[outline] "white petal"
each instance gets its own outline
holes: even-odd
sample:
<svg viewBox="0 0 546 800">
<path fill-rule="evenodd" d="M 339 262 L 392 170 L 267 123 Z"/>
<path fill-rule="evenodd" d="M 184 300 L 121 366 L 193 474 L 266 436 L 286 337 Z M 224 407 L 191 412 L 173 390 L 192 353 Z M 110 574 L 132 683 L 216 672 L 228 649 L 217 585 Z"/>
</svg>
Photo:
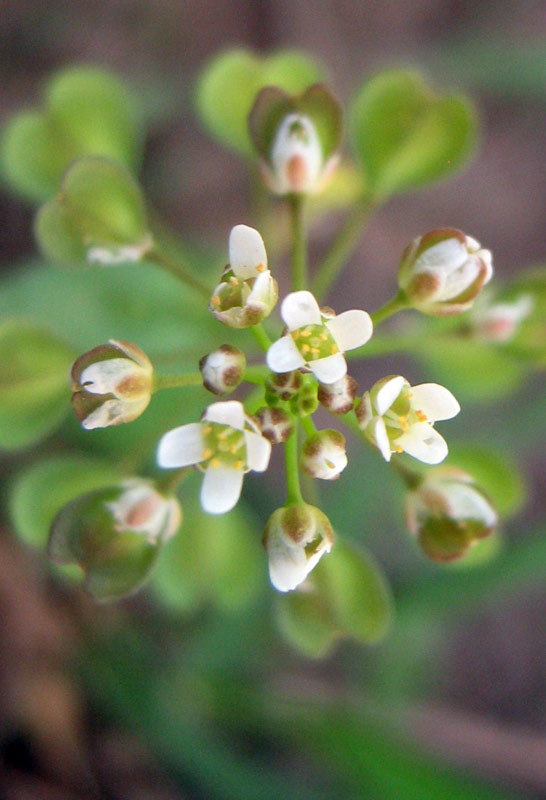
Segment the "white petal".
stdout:
<svg viewBox="0 0 546 800">
<path fill-rule="evenodd" d="M 305 365 L 305 361 L 295 344 L 291 336 L 287 335 L 282 337 L 271 345 L 266 356 L 267 365 L 273 372 L 280 373 L 290 372 Z"/>
<path fill-rule="evenodd" d="M 395 440 L 395 444 L 400 446 L 409 455 L 427 464 L 437 464 L 444 460 L 448 452 L 447 444 L 441 435 L 427 422 L 413 424 L 409 431 L 403 434 Z"/>
<path fill-rule="evenodd" d="M 321 324 L 322 321 L 319 307 L 315 298 L 311 292 L 304 290 L 295 292 L 286 296 L 281 305 L 281 315 L 283 320 L 291 331 L 312 324 Z"/>
<path fill-rule="evenodd" d="M 448 273 L 442 273 L 443 283 L 434 299 L 441 300 L 448 300 L 456 297 L 463 292 L 474 283 L 483 267 L 480 259 L 476 256 L 470 256 L 459 268 Z"/>
<path fill-rule="evenodd" d="M 458 402 L 450 391 L 441 385 L 433 383 L 428 383 L 411 387 L 411 404 L 413 409 L 422 411 L 429 421 L 433 421 L 444 420 L 452 418 L 458 414 L 460 410 L 460 406 Z"/>
<path fill-rule="evenodd" d="M 256 279 L 249 295 L 246 299 L 246 305 L 252 305 L 261 304 L 268 310 L 272 308 L 276 301 L 277 291 L 276 284 L 269 270 L 265 270 L 258 275 Z"/>
<path fill-rule="evenodd" d="M 385 414 L 398 397 L 406 381 L 402 376 L 395 376 L 384 384 L 378 391 L 375 400 L 375 406 L 378 414 L 381 416 Z"/>
<path fill-rule="evenodd" d="M 141 368 L 132 361 L 125 358 L 113 358 L 91 364 L 83 370 L 80 376 L 79 383 L 89 392 L 93 394 L 103 394 L 116 393 L 116 388 L 125 377 L 141 372 Z"/>
<path fill-rule="evenodd" d="M 458 239 L 454 237 L 442 241 L 430 247 L 421 254 L 418 258 L 415 267 L 416 272 L 426 271 L 431 268 L 450 271 L 459 267 L 468 258 L 468 253 L 465 245 Z"/>
<path fill-rule="evenodd" d="M 181 467 L 196 464 L 202 462 L 204 445 L 201 423 L 192 423 L 175 428 L 164 435 L 159 443 L 157 459 L 159 466 L 164 468 Z"/>
<path fill-rule="evenodd" d="M 269 542 L 267 546 L 269 559 L 269 573 L 271 582 L 276 589 L 282 592 L 291 591 L 304 581 L 309 571 L 309 564 L 303 547 L 291 546 L 279 536 Z"/>
<path fill-rule="evenodd" d="M 267 268 L 267 256 L 263 240 L 258 231 L 248 226 L 240 224 L 232 228 L 229 239 L 229 260 L 231 268 L 238 277 L 245 279 L 256 277 L 261 270 L 256 269 L 261 265 L 262 269 Z"/>
<path fill-rule="evenodd" d="M 498 519 L 495 511 L 485 497 L 472 486 L 463 484 L 456 482 L 447 484 L 445 494 L 449 504 L 449 512 L 452 517 L 456 519 L 473 519 L 481 522 L 488 527 L 496 524 Z"/>
<path fill-rule="evenodd" d="M 240 496 L 242 487 L 244 474 L 242 470 L 220 465 L 216 467 L 208 466 L 205 473 L 200 496 L 202 508 L 209 514 L 222 514 L 231 510 L 236 504 Z"/>
<path fill-rule="evenodd" d="M 319 382 L 325 384 L 330 384 L 342 379 L 347 372 L 347 365 L 344 357 L 340 352 L 311 362 L 308 362 L 308 366 L 311 370 Z"/>
<path fill-rule="evenodd" d="M 344 312 L 326 322 L 326 326 L 332 334 L 340 350 L 344 352 L 361 346 L 369 340 L 373 331 L 373 326 L 372 321 L 368 313 L 362 310 L 352 309 Z"/>
<path fill-rule="evenodd" d="M 386 461 L 389 462 L 391 458 L 391 447 L 387 432 L 385 423 L 382 417 L 375 417 L 371 423 L 371 432 L 377 446 L 381 454 Z"/>
<path fill-rule="evenodd" d="M 262 436 L 256 433 L 244 430 L 244 434 L 246 445 L 246 458 L 249 469 L 259 472 L 264 472 L 267 468 L 269 463 L 271 452 L 271 443 Z"/>
<path fill-rule="evenodd" d="M 134 405 L 123 400 L 115 399 L 111 399 L 104 402 L 90 413 L 81 423 L 84 429 L 89 430 L 108 427 L 125 421 L 128 415 L 128 409 L 133 409 Z"/>
<path fill-rule="evenodd" d="M 210 404 L 206 410 L 204 415 L 204 419 L 210 422 L 214 422 L 219 424 L 226 425 L 239 430 L 243 430 L 244 426 L 244 409 L 242 404 L 238 401 L 226 401 Z"/>
</svg>

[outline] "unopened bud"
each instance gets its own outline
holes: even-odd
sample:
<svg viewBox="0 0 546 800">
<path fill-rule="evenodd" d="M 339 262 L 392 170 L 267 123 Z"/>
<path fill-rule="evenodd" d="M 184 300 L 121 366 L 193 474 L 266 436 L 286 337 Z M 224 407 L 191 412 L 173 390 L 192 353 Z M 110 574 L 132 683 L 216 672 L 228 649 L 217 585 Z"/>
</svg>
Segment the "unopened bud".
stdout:
<svg viewBox="0 0 546 800">
<path fill-rule="evenodd" d="M 273 444 L 285 442 L 293 432 L 294 426 L 288 414 L 280 408 L 274 408 L 264 407 L 257 412 L 256 417 L 260 426 L 262 435 Z"/>
<path fill-rule="evenodd" d="M 246 358 L 242 351 L 235 347 L 226 344 L 200 359 L 199 366 L 205 388 L 215 394 L 220 395 L 232 392 L 242 380 L 246 366 Z"/>
<path fill-rule="evenodd" d="M 517 333 L 520 325 L 529 315 L 533 308 L 533 299 L 531 295 L 525 294 L 510 302 L 503 302 L 495 303 L 473 310 L 473 317 L 471 324 L 474 335 L 483 340 L 503 343 L 511 340 Z"/>
<path fill-rule="evenodd" d="M 268 520 L 264 533 L 263 542 L 269 557 L 269 574 L 273 586 L 281 592 L 291 591 L 303 582 L 325 552 L 329 552 L 333 543 L 333 532 L 331 524 L 325 514 L 316 507 L 306 505 L 292 505 L 278 509 Z"/>
<path fill-rule="evenodd" d="M 279 400 L 285 401 L 289 400 L 298 393 L 302 385 L 303 375 L 298 371 L 283 373 L 272 373 L 266 383 L 266 395 L 268 402 L 272 401 L 271 404 L 275 404 L 275 397 Z"/>
<path fill-rule="evenodd" d="M 84 428 L 88 429 L 101 428 L 132 421 L 142 414 L 148 405 L 151 397 L 153 368 L 151 362 L 143 351 L 132 343 L 114 340 L 110 340 L 107 344 L 101 345 L 84 354 L 76 360 L 71 371 L 73 396 L 72 403 L 76 415 Z"/>
<path fill-rule="evenodd" d="M 317 385 L 314 379 L 310 376 L 305 376 L 302 382 L 302 386 L 298 393 L 291 398 L 290 403 L 290 409 L 291 413 L 299 417 L 303 417 L 308 416 L 314 413 L 318 407 Z"/>
<path fill-rule="evenodd" d="M 405 510 L 408 528 L 416 536 L 421 547 L 428 557 L 436 561 L 451 561 L 462 557 L 471 546 L 494 532 L 498 523 L 497 513 L 488 497 L 475 483 L 471 476 L 456 468 L 446 467 L 431 470 L 417 489 L 408 493 Z"/>
<path fill-rule="evenodd" d="M 316 433 L 304 442 L 301 455 L 301 467 L 310 477 L 328 480 L 337 479 L 348 462 L 346 454 L 344 436 L 336 430 L 328 429 Z"/>
<path fill-rule="evenodd" d="M 398 282 L 410 305 L 424 313 L 437 316 L 459 314 L 470 308 L 475 298 L 493 274 L 491 251 L 481 249 L 477 241 L 458 230 L 446 228 L 433 230 L 413 240 L 403 253 L 398 274 Z"/>
<path fill-rule="evenodd" d="M 347 373 L 343 378 L 331 384 L 319 384 L 318 391 L 318 400 L 326 409 L 332 413 L 341 415 L 347 413 L 352 410 L 358 389 L 356 381 L 350 376 Z"/>
</svg>

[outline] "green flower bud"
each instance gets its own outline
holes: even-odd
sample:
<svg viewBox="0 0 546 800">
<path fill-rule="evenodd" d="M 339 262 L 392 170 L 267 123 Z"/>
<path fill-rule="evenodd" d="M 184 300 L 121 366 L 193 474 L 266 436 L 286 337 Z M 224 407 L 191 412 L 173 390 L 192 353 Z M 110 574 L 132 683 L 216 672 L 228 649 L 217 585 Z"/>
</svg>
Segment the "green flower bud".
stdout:
<svg viewBox="0 0 546 800">
<path fill-rule="evenodd" d="M 258 411 L 255 417 L 258 421 L 263 436 L 273 444 L 285 442 L 293 432 L 294 426 L 292 421 L 287 413 L 279 408 L 264 407 Z"/>
<path fill-rule="evenodd" d="M 305 441 L 302 448 L 300 463 L 303 471 L 312 477 L 328 480 L 336 480 L 348 463 L 345 447 L 345 437 L 337 431 L 332 429 L 326 429 L 318 432 Z"/>
<path fill-rule="evenodd" d="M 136 591 L 147 578 L 153 567 L 162 546 L 180 527 L 182 515 L 177 499 L 165 497 L 156 490 L 151 482 L 136 477 L 114 487 L 95 490 L 83 495 L 64 506 L 54 519 L 51 529 L 48 551 L 53 561 L 62 564 L 78 564 L 85 574 L 84 586 L 97 600 L 106 601 L 120 598 Z"/>
<path fill-rule="evenodd" d="M 271 405 L 275 404 L 275 399 L 284 401 L 288 401 L 300 391 L 302 385 L 303 379 L 301 372 L 297 371 L 283 373 L 272 373 L 266 383 L 266 398 Z"/>
<path fill-rule="evenodd" d="M 144 200 L 138 183 L 124 166 L 104 158 L 89 156 L 76 161 L 66 172 L 60 192 L 40 209 L 36 219 L 35 232 L 39 246 L 47 258 L 55 262 L 70 266 L 83 263 L 105 265 L 140 261 L 153 246 L 153 240 L 149 231 Z"/>
<path fill-rule="evenodd" d="M 71 372 L 73 396 L 72 404 L 77 417 L 85 429 L 101 428 L 132 421 L 143 413 L 151 400 L 153 367 L 145 353 L 132 343 L 122 341 L 110 340 L 107 344 L 101 345 L 82 355 L 74 364 Z"/>
<path fill-rule="evenodd" d="M 337 155 L 342 127 L 342 113 L 338 102 L 324 85 L 316 84 L 298 96 L 291 96 L 281 89 L 269 86 L 259 93 L 249 117 L 249 127 L 250 135 L 259 158 L 259 165 L 265 181 L 270 189 L 277 194 L 283 195 L 295 193 L 304 194 L 317 192 L 324 186 L 337 163 Z"/>
<path fill-rule="evenodd" d="M 479 243 L 458 230 L 446 228 L 433 230 L 413 240 L 403 253 L 399 268 L 398 279 L 400 288 L 412 306 L 426 314 L 441 316 L 459 314 L 470 308 L 475 298 L 486 283 L 491 279 L 493 272 L 491 252 L 481 249 Z"/>
<path fill-rule="evenodd" d="M 286 506 L 275 511 L 268 521 L 264 533 L 263 542 L 269 557 L 269 574 L 273 586 L 281 592 L 291 591 L 303 582 L 325 552 L 329 552 L 333 543 L 333 532 L 331 524 L 325 514 L 317 508 L 306 504 Z"/>
<path fill-rule="evenodd" d="M 435 561 L 452 561 L 465 555 L 469 549 L 480 540 L 490 535 L 496 530 L 498 523 L 498 515 L 487 495 L 475 483 L 471 476 L 457 468 L 445 467 L 431 470 L 417 489 L 408 493 L 406 501 L 405 514 L 408 527 L 416 537 L 422 549 L 428 557 Z"/>
<path fill-rule="evenodd" d="M 318 409 L 317 386 L 316 381 L 309 375 L 304 375 L 302 381 L 302 385 L 298 393 L 293 396 L 289 403 L 291 413 L 296 416 L 303 417 L 313 414 Z"/>
<path fill-rule="evenodd" d="M 358 389 L 358 385 L 352 377 L 347 374 L 342 378 L 331 384 L 319 384 L 318 391 L 318 400 L 329 412 L 340 415 L 345 414 L 352 410 Z"/>
<path fill-rule="evenodd" d="M 205 388 L 211 392 L 218 395 L 227 394 L 235 390 L 243 378 L 246 367 L 246 359 L 244 353 L 236 347 L 226 344 L 200 359 L 199 365 Z"/>
</svg>

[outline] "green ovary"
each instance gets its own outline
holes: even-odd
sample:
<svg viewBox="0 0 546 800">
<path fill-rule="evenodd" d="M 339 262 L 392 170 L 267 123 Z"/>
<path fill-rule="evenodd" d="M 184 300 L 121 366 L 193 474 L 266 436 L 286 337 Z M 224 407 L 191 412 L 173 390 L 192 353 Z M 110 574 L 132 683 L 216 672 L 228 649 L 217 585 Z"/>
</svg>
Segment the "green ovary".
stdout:
<svg viewBox="0 0 546 800">
<path fill-rule="evenodd" d="M 290 333 L 302 357 L 308 362 L 328 357 L 339 352 L 339 349 L 333 337 L 327 327 L 323 325 L 309 324 Z"/>
<path fill-rule="evenodd" d="M 244 432 L 227 425 L 204 421 L 202 430 L 203 436 L 203 459 L 201 463 L 202 468 L 208 466 L 214 467 L 224 466 L 247 471 L 246 454 L 246 446 Z"/>
</svg>

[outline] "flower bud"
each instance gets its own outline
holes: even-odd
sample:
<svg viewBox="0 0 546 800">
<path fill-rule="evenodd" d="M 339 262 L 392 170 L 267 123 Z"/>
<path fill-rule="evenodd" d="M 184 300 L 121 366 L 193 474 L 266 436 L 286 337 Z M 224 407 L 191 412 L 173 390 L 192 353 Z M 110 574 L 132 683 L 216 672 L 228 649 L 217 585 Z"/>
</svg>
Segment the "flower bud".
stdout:
<svg viewBox="0 0 546 800">
<path fill-rule="evenodd" d="M 215 394 L 220 395 L 232 392 L 242 380 L 246 366 L 246 358 L 242 351 L 235 347 L 226 344 L 200 359 L 199 366 L 203 379 L 203 383 L 206 389 Z"/>
<path fill-rule="evenodd" d="M 511 340 L 517 333 L 520 325 L 529 315 L 533 309 L 533 299 L 531 295 L 525 293 L 512 302 L 505 302 L 493 303 L 473 310 L 473 317 L 471 321 L 472 333 L 479 338 L 486 341 L 503 343 Z"/>
<path fill-rule="evenodd" d="M 300 463 L 303 470 L 312 477 L 328 480 L 337 479 L 348 463 L 345 447 L 345 439 L 343 435 L 332 428 L 318 432 L 309 438 L 303 444 Z"/>
<path fill-rule="evenodd" d="M 178 531 L 182 518 L 182 512 L 177 499 L 161 495 L 150 481 L 134 477 L 117 486 L 92 491 L 70 502 L 59 511 L 52 524 L 48 549 L 50 557 L 57 563 L 79 565 L 85 573 L 85 587 L 99 600 L 110 600 L 131 594 L 139 588 L 148 576 L 156 561 L 162 545 Z"/>
<path fill-rule="evenodd" d="M 356 381 L 350 376 L 347 373 L 344 377 L 332 384 L 319 384 L 318 391 L 318 400 L 329 412 L 340 415 L 345 414 L 352 410 L 358 389 Z"/>
<path fill-rule="evenodd" d="M 288 414 L 280 408 L 274 408 L 264 407 L 257 412 L 256 417 L 260 426 L 262 435 L 273 444 L 285 442 L 293 432 L 294 426 Z"/>
<path fill-rule="evenodd" d="M 317 84 L 311 87 L 301 96 L 291 96 L 279 88 L 267 87 L 261 91 L 257 98 L 249 117 L 250 134 L 259 157 L 259 164 L 265 181 L 271 190 L 280 195 L 318 192 L 330 176 L 338 160 L 337 153 L 341 132 L 341 107 L 325 86 Z"/>
<path fill-rule="evenodd" d="M 433 230 L 413 240 L 403 253 L 398 274 L 399 287 L 405 295 L 411 306 L 427 314 L 440 316 L 459 314 L 470 308 L 475 298 L 493 274 L 491 251 L 480 249 L 479 243 L 458 230 L 446 228 Z"/>
<path fill-rule="evenodd" d="M 289 403 L 291 413 L 299 417 L 304 417 L 313 414 L 318 407 L 317 388 L 316 382 L 309 376 L 305 376 L 302 381 L 302 386 L 298 393 L 292 397 Z"/>
<path fill-rule="evenodd" d="M 476 543 L 494 532 L 498 523 L 497 513 L 487 496 L 475 483 L 470 475 L 456 468 L 447 467 L 431 470 L 417 489 L 408 493 L 405 508 L 406 521 L 409 529 L 416 536 L 421 547 L 428 557 L 436 561 L 451 561 L 461 557 Z"/>
<path fill-rule="evenodd" d="M 303 377 L 299 371 L 282 373 L 272 373 L 266 383 L 266 393 L 268 400 L 275 398 L 285 401 L 289 400 L 298 393 L 302 385 Z"/>
<path fill-rule="evenodd" d="M 325 552 L 330 552 L 333 542 L 333 530 L 328 518 L 317 508 L 307 504 L 286 506 L 275 511 L 268 521 L 264 533 L 263 542 L 269 558 L 269 569 L 270 579 L 274 587 L 282 592 L 291 591 L 303 582 Z"/>
<path fill-rule="evenodd" d="M 267 267 L 267 255 L 262 238 L 258 231 L 245 225 L 237 225 L 231 231 L 229 241 L 229 263 L 222 274 L 220 282 L 212 294 L 209 307 L 214 316 L 229 327 L 244 328 L 258 324 L 271 313 L 278 299 L 278 286 Z"/>
<path fill-rule="evenodd" d="M 153 367 L 145 353 L 132 343 L 122 341 L 110 340 L 107 344 L 101 345 L 84 354 L 77 359 L 71 370 L 72 386 L 72 404 L 77 417 L 85 429 L 101 428 L 132 421 L 143 413 L 151 399 Z"/>
</svg>

